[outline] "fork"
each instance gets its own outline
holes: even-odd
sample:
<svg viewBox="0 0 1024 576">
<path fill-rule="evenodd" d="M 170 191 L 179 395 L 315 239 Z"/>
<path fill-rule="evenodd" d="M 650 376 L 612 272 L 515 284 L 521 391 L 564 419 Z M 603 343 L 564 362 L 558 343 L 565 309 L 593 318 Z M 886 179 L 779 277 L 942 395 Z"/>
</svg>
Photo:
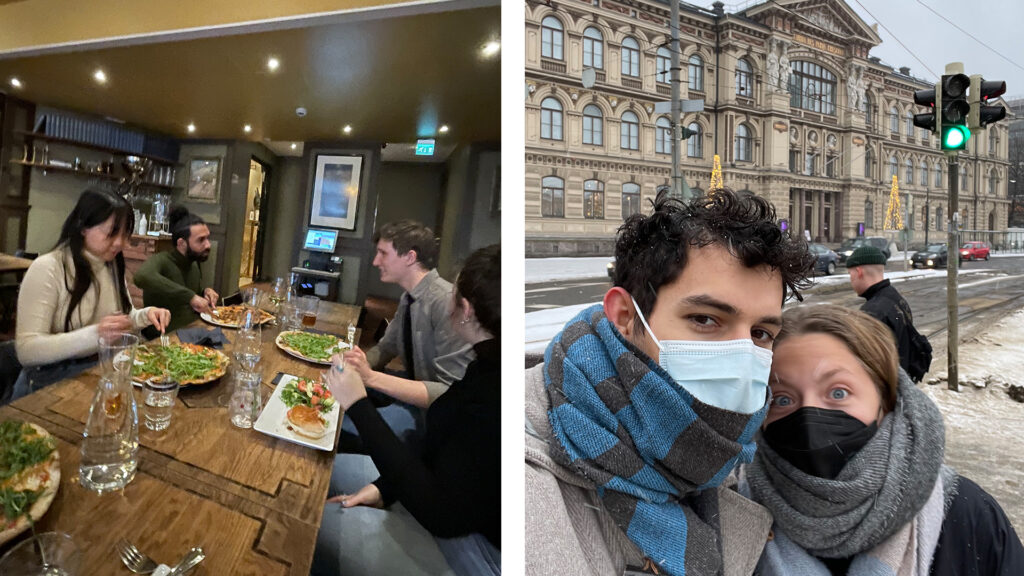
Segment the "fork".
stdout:
<svg viewBox="0 0 1024 576">
<path fill-rule="evenodd" d="M 166 333 L 162 333 L 160 337 L 160 340 L 161 346 L 166 347 L 169 345 L 169 337 Z"/>
<path fill-rule="evenodd" d="M 158 566 L 155 562 L 139 550 L 136 546 L 121 538 L 115 545 L 121 560 L 130 571 L 137 574 L 149 574 L 155 571 Z"/>
</svg>

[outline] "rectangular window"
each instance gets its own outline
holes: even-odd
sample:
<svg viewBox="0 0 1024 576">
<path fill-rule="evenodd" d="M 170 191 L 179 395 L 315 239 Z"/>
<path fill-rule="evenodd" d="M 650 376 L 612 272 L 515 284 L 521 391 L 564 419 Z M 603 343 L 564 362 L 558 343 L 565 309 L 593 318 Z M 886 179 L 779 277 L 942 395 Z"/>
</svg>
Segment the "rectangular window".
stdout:
<svg viewBox="0 0 1024 576">
<path fill-rule="evenodd" d="M 814 175 L 814 162 L 815 154 L 811 153 L 807 153 L 805 156 L 804 175 Z"/>
<path fill-rule="evenodd" d="M 826 166 L 825 171 L 827 177 L 834 178 L 836 175 L 836 158 L 833 154 L 826 157 Z"/>
<path fill-rule="evenodd" d="M 793 173 L 799 173 L 800 162 L 800 158 L 801 154 L 799 150 L 790 150 L 789 160 L 790 172 Z"/>
<path fill-rule="evenodd" d="M 584 190 L 584 218 L 591 219 L 604 219 L 604 191 L 598 191 Z"/>
<path fill-rule="evenodd" d="M 542 189 L 542 216 L 547 217 L 564 217 L 564 190 L 561 188 L 552 188 L 546 187 Z"/>
<path fill-rule="evenodd" d="M 640 212 L 640 196 L 639 192 L 628 192 L 624 191 L 622 194 L 622 216 L 624 220 L 631 215 Z"/>
</svg>

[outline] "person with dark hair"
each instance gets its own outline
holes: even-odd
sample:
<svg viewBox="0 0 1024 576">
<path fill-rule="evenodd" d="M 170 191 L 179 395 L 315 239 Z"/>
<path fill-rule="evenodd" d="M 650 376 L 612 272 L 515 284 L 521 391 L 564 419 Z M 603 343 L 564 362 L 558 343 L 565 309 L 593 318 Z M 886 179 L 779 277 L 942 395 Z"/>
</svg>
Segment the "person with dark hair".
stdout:
<svg viewBox="0 0 1024 576">
<path fill-rule="evenodd" d="M 198 314 L 211 312 L 218 302 L 219 294 L 211 287 L 204 288 L 200 264 L 208 259 L 211 248 L 209 228 L 202 218 L 180 206 L 173 209 L 168 217 L 174 249 L 152 255 L 140 267 L 134 277 L 134 282 L 143 292 L 144 304 L 166 307 L 171 311 L 173 320 L 167 330 L 175 330 L 187 325 L 196 319 Z"/>
<path fill-rule="evenodd" d="M 782 326 L 783 300 L 808 286 L 814 259 L 804 241 L 781 229 L 773 207 L 765 198 L 721 189 L 684 203 L 660 192 L 649 215 L 632 214 L 617 231 L 615 278 L 602 303 L 582 311 L 549 343 L 544 362 L 526 372 L 526 572 L 532 575 L 654 573 L 751 575 L 770 532 L 771 514 L 726 486 L 738 464 L 751 461 L 755 450 L 754 435 L 768 411 L 768 379 L 772 342 Z"/>
<path fill-rule="evenodd" d="M 438 244 L 431 229 L 416 221 L 402 220 L 385 224 L 372 236 L 377 250 L 372 264 L 380 270 L 381 282 L 399 284 L 404 290 L 394 320 L 389 324 L 382 339 L 373 347 L 365 352 L 358 347 L 345 353 L 345 362 L 360 374 L 374 401 L 380 406 L 385 419 L 393 429 L 413 441 L 422 433 L 422 412 L 462 376 L 473 357 L 473 350 L 451 327 L 447 317 L 452 286 L 437 273 Z M 342 449 L 359 450 L 351 435 L 356 432 L 347 418 L 342 428 L 346 439 Z M 396 356 L 403 360 L 404 372 L 400 374 L 385 373 L 384 367 Z"/>
<path fill-rule="evenodd" d="M 54 250 L 35 259 L 25 274 L 19 293 L 15 344 L 18 358 L 24 368 L 15 385 L 14 399 L 84 370 L 97 362 L 98 338 L 136 330 L 151 325 L 163 332 L 172 318 L 168 310 L 154 307 L 137 310 L 132 307 L 125 279 L 125 265 L 122 249 L 133 228 L 134 212 L 126 200 L 111 192 L 88 189 L 84 191 L 63 224 Z"/>
<path fill-rule="evenodd" d="M 369 456 L 346 454 L 337 456 L 330 497 L 324 511 L 311 574 L 440 574 L 447 567 L 459 575 L 500 575 L 501 505 L 500 459 L 500 417 L 501 249 L 495 245 L 475 251 L 467 260 L 448 299 L 452 307 L 447 319 L 453 330 L 473 346 L 476 356 L 459 381 L 429 406 L 426 416 L 426 428 L 422 456 L 415 455 L 391 430 L 370 401 L 360 375 L 336 355 L 325 379 L 336 399 L 359 430 Z M 357 479 L 352 470 L 366 471 Z M 389 511 L 379 509 L 400 502 Z"/>
<path fill-rule="evenodd" d="M 944 464 L 944 425 L 941 413 L 929 396 L 917 388 L 900 366 L 893 336 L 887 325 L 863 312 L 828 304 L 790 308 L 783 316 L 784 326 L 775 339 L 770 381 L 772 403 L 759 438 L 757 455 L 740 476 L 739 490 L 769 509 L 774 519 L 773 536 L 766 545 L 756 573 L 763 576 L 908 576 L 1005 576 L 1024 573 L 1024 548 L 1005 512 L 990 494 Z"/>
</svg>

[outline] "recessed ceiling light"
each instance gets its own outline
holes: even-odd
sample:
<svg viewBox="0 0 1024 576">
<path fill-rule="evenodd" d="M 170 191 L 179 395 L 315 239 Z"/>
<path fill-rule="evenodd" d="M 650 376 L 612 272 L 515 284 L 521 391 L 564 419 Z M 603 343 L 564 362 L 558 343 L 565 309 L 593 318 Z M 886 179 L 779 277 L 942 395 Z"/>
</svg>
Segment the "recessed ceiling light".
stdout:
<svg viewBox="0 0 1024 576">
<path fill-rule="evenodd" d="M 353 128 L 349 125 L 345 125 L 343 128 L 343 132 L 346 134 L 347 134 L 351 133 L 352 129 Z"/>
<path fill-rule="evenodd" d="M 107 82 L 107 77 L 105 73 L 102 69 L 98 69 L 94 72 L 93 77 L 97 83 L 103 84 Z"/>
<path fill-rule="evenodd" d="M 17 88 L 21 88 L 23 85 L 21 81 L 16 77 L 11 77 L 10 79 L 10 83 L 12 87 Z"/>
<path fill-rule="evenodd" d="M 272 72 L 278 69 L 280 64 L 279 60 L 275 57 L 270 57 L 267 61 L 267 68 Z"/>
<path fill-rule="evenodd" d="M 446 133 L 449 131 L 449 127 L 446 125 L 442 125 L 439 129 L 439 133 L 445 134 Z"/>
<path fill-rule="evenodd" d="M 193 124 L 195 123 L 189 123 L 187 127 L 187 131 L 190 133 L 194 133 L 196 130 L 196 126 Z"/>
<path fill-rule="evenodd" d="M 249 124 L 245 124 L 243 128 L 243 131 L 248 134 L 249 133 L 251 133 L 252 129 L 251 125 Z"/>
<path fill-rule="evenodd" d="M 292 150 L 296 150 L 297 148 L 297 143 L 292 143 L 290 147 L 291 147 Z"/>
<path fill-rule="evenodd" d="M 481 48 L 481 52 L 484 57 L 491 57 L 499 53 L 501 48 L 500 42 L 496 40 L 493 40 L 488 42 Z"/>
</svg>

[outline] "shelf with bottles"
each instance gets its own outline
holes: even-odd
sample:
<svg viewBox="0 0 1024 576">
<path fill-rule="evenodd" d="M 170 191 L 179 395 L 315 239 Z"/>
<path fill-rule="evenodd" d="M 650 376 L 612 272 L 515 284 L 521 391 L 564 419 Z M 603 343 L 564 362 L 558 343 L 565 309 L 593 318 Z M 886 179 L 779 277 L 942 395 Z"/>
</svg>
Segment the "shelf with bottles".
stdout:
<svg viewBox="0 0 1024 576">
<path fill-rule="evenodd" d="M 22 136 L 28 141 L 35 140 L 97 151 L 120 156 L 135 156 L 147 159 L 159 164 L 176 167 L 181 166 L 177 161 L 151 155 L 140 153 L 136 153 L 119 149 L 66 138 L 49 135 L 41 133 L 22 130 L 15 130 L 15 133 Z"/>
<path fill-rule="evenodd" d="M 10 164 L 25 166 L 42 170 L 45 172 L 50 171 L 61 173 L 66 173 L 84 177 L 95 178 L 114 181 L 120 181 L 126 177 L 111 172 L 95 170 L 88 170 L 81 167 L 77 168 L 69 163 L 39 163 L 20 160 L 11 160 Z M 184 187 L 178 185 L 171 185 L 152 182 L 142 181 L 137 184 L 141 187 L 149 187 L 168 190 L 181 189 Z"/>
</svg>

